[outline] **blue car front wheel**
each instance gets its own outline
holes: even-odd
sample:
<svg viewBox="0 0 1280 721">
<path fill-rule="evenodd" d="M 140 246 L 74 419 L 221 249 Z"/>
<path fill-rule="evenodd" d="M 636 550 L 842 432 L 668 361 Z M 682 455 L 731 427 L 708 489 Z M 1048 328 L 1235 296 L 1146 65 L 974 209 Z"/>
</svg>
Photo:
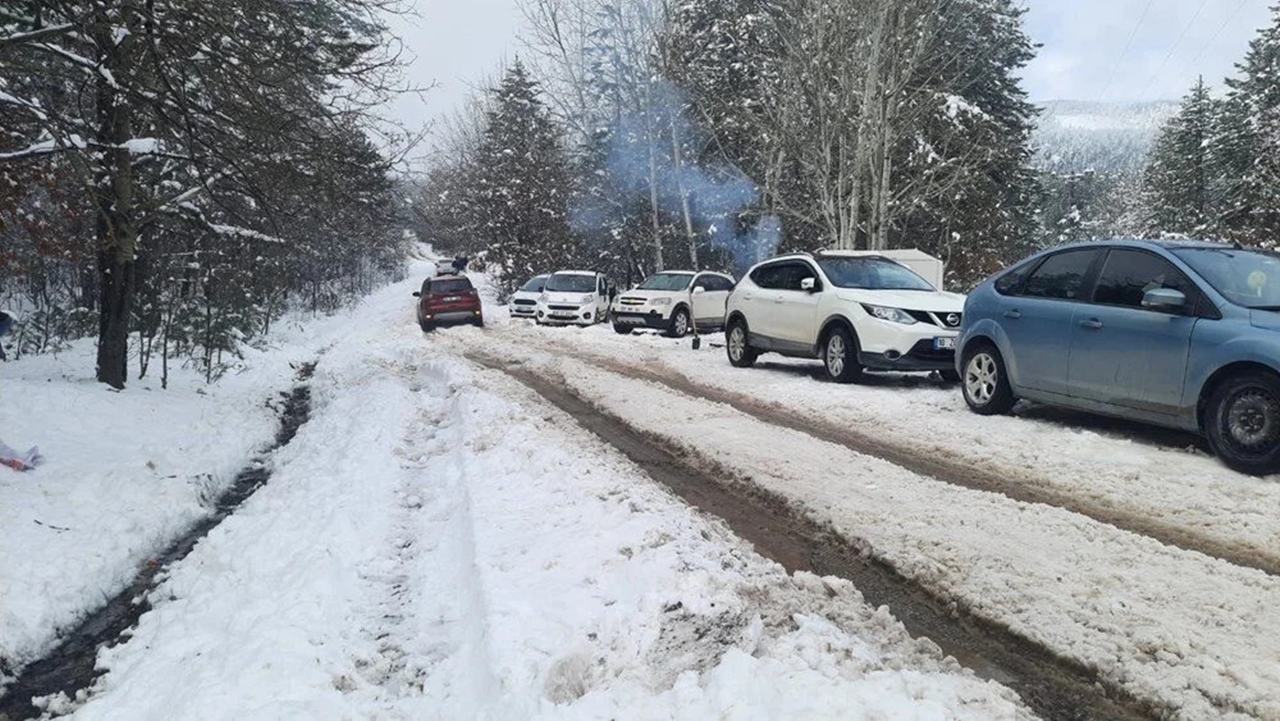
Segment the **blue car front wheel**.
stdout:
<svg viewBox="0 0 1280 721">
<path fill-rule="evenodd" d="M 1209 397 L 1204 423 L 1205 434 L 1211 446 L 1223 463 L 1235 470 L 1252 475 L 1264 475 L 1280 471 L 1280 377 L 1270 372 L 1257 370 L 1239 373 L 1218 384 Z"/>
</svg>

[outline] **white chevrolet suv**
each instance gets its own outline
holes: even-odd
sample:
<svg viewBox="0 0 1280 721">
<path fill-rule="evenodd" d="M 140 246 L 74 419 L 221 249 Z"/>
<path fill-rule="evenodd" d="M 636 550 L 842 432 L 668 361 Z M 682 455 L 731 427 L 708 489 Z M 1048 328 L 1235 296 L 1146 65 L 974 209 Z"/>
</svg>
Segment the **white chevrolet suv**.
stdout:
<svg viewBox="0 0 1280 721">
<path fill-rule="evenodd" d="M 591 271 L 566 270 L 553 273 L 546 280 L 536 306 L 535 321 L 538 325 L 590 325 L 607 319 L 615 287 L 602 273 Z"/>
<path fill-rule="evenodd" d="M 670 336 L 680 338 L 692 330 L 703 333 L 721 330 L 724 325 L 726 302 L 735 282 L 730 276 L 714 272 L 664 271 L 650 276 L 634 289 L 621 293 L 613 303 L 611 316 L 614 330 L 620 334 L 628 334 L 637 328 L 646 327 L 661 330 Z"/>
<path fill-rule="evenodd" d="M 738 368 L 752 365 L 761 352 L 776 352 L 787 356 L 823 359 L 827 377 L 838 382 L 858 381 L 864 369 L 891 371 L 939 371 L 948 381 L 958 379 L 954 366 L 955 341 L 961 324 L 964 296 L 940 291 L 913 270 L 887 257 L 872 253 L 833 251 L 783 256 L 755 265 L 739 283 L 727 301 L 726 344 L 729 361 Z"/>
</svg>

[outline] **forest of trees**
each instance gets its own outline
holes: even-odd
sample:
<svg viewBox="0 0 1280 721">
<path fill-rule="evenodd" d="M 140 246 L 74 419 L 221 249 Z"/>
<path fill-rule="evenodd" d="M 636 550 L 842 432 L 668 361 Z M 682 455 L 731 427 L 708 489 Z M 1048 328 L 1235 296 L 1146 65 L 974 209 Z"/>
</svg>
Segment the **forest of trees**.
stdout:
<svg viewBox="0 0 1280 721">
<path fill-rule="evenodd" d="M 1219 89 L 1212 89 L 1202 77 L 1194 79 L 1176 114 L 1163 125 L 1143 166 L 1131 171 L 1046 174 L 1046 232 L 1051 240 L 1062 241 L 1124 236 L 1139 237 L 1187 237 L 1225 240 L 1274 249 L 1280 222 L 1280 7 L 1273 11 L 1271 25 L 1260 30 L 1235 72 Z"/>
<path fill-rule="evenodd" d="M 1280 215 L 1280 81 L 1280 13 L 1258 36 L 1221 94 L 1198 82 L 1144 161 L 1135 162 L 1131 137 L 1114 163 L 1068 170 L 1036 161 L 1033 134 L 1039 115 L 1017 78 L 1036 50 L 1022 28 L 1023 4 L 1002 0 L 523 0 L 533 33 L 494 91 L 480 97 L 449 126 L 415 207 L 423 231 L 444 247 L 502 254 L 495 268 L 508 289 L 533 273 L 574 265 L 598 268 L 627 284 L 663 267 L 706 267 L 736 272 L 779 250 L 916 247 L 945 259 L 949 286 L 961 290 L 1033 250 L 1069 241 L 1182 234 L 1270 246 Z M 527 207 L 523 226 L 510 214 Z M 494 206 L 493 196 L 505 193 L 509 203 Z"/>
<path fill-rule="evenodd" d="M 423 228 L 439 245 L 479 253 L 493 248 L 508 288 L 530 274 L 576 264 L 602 269 L 626 284 L 664 267 L 708 267 L 737 272 L 780 249 L 919 247 L 946 259 L 955 284 L 966 284 L 1030 249 L 1036 243 L 1040 185 L 1030 163 L 1036 110 L 1018 84 L 1017 73 L 1033 57 L 1034 47 L 1023 31 L 1021 3 L 1004 0 L 524 0 L 532 34 L 497 86 L 458 118 L 441 144 L 416 208 Z M 519 207 L 530 209 L 523 225 L 504 217 Z M 494 193 L 504 193 L 508 202 L 494 206 Z M 497 157 L 510 161 L 495 173 Z"/>
<path fill-rule="evenodd" d="M 0 6 L 0 306 L 16 307 L 23 317 L 17 342 L 20 352 L 48 351 L 73 338 L 97 335 L 97 379 L 118 388 L 125 385 L 132 360 L 143 375 L 154 358 L 166 377 L 170 358 L 198 362 L 211 377 L 223 366 L 222 355 L 267 329 L 287 305 L 326 309 L 367 290 L 403 267 L 402 206 L 390 173 L 389 138 L 370 139 L 370 113 L 396 89 L 397 58 L 382 18 L 391 7 L 385 0 L 234 0 L 16 0 Z"/>
<path fill-rule="evenodd" d="M 223 354 L 267 330 L 286 308 L 330 309 L 401 271 L 407 226 L 440 249 L 468 254 L 487 267 L 505 294 L 533 274 L 573 266 L 603 270 L 625 285 L 663 268 L 709 268 L 737 273 L 777 251 L 917 247 L 946 260 L 948 286 L 961 290 L 1035 249 L 1076 239 L 1181 234 L 1273 246 L 1280 210 L 1280 9 L 1220 91 L 1197 80 L 1141 167 L 1037 168 L 1034 135 L 1039 113 L 1018 82 L 1036 47 L 1023 29 L 1024 4 L 1015 0 L 520 0 L 528 22 L 524 48 L 462 112 L 441 125 L 429 167 L 407 187 L 397 186 L 387 138 L 370 136 L 371 114 L 395 90 L 396 46 L 383 23 L 395 0 L 234 0 L 18 0 L 0 7 L 0 303 L 23 311 L 19 350 L 39 353 L 88 334 L 98 337 L 98 380 L 122 387 L 135 360 L 139 375 L 175 357 L 217 374 Z"/>
</svg>

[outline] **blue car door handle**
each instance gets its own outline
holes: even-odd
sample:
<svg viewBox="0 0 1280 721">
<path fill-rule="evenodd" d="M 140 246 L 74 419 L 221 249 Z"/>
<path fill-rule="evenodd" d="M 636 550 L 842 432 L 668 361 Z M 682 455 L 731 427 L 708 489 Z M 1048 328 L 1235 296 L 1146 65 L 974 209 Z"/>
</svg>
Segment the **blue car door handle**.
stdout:
<svg viewBox="0 0 1280 721">
<path fill-rule="evenodd" d="M 1083 327 L 1093 329 L 1100 329 L 1104 326 L 1103 322 L 1096 318 L 1091 318 L 1080 321 L 1080 325 Z"/>
<path fill-rule="evenodd" d="M 1015 309 L 1011 309 L 1004 312 L 1004 317 L 1011 319 L 1018 319 L 1022 316 L 1021 312 Z"/>
</svg>

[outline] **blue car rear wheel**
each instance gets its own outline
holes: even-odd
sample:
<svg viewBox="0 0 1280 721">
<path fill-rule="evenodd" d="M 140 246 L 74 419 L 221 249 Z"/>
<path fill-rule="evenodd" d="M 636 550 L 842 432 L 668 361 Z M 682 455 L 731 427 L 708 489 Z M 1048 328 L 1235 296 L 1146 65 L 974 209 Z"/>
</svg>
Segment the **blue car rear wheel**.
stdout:
<svg viewBox="0 0 1280 721">
<path fill-rule="evenodd" d="M 964 399 L 971 410 L 981 415 L 1000 415 L 1008 413 L 1017 401 L 1010 386 L 1002 356 L 993 344 L 985 341 L 969 344 L 962 358 L 961 388 Z"/>
</svg>

